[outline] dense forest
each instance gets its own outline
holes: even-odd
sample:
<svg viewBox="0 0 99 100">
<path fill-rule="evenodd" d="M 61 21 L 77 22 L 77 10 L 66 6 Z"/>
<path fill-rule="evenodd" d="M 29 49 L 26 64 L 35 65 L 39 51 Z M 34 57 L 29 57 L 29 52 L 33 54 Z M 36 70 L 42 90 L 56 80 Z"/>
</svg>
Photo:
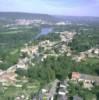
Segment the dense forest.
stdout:
<svg viewBox="0 0 99 100">
<path fill-rule="evenodd" d="M 78 31 L 80 32 L 74 36 L 73 41 L 69 44 L 72 49 L 72 50 L 76 50 L 78 52 L 86 51 L 87 50 L 94 47 L 99 47 L 99 31 L 98 27 L 96 28 L 82 30 Z"/>
<path fill-rule="evenodd" d="M 30 13 L 26 13 L 16 12 L 0 12 L 0 19 L 8 19 L 12 21 L 16 19 L 29 19 L 33 20 L 38 19 L 39 21 L 39 19 L 51 22 L 56 22 L 62 19 L 57 18 L 57 17 L 46 14 Z"/>
<path fill-rule="evenodd" d="M 36 63 L 36 65 L 34 66 L 30 66 L 28 70 L 29 71 L 27 71 L 20 69 L 17 70 L 17 73 L 22 76 L 26 76 L 30 78 L 30 80 L 40 80 L 41 82 L 43 81 L 44 83 L 49 82 L 57 78 L 58 79 L 63 80 L 70 75 L 73 71 L 77 71 L 77 72 L 89 74 L 94 75 L 99 75 L 98 63 L 99 65 L 98 59 L 90 59 L 88 58 L 86 62 L 82 62 L 78 63 L 72 60 L 71 61 L 71 57 L 68 57 L 64 55 L 65 56 L 56 57 L 58 58 L 53 57 L 49 57 L 43 62 Z"/>
</svg>

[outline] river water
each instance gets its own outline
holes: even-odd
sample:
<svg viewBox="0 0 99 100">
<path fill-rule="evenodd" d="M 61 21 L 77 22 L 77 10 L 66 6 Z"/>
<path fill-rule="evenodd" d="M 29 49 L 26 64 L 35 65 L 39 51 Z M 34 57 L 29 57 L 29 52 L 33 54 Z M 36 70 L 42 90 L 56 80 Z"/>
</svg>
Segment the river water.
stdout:
<svg viewBox="0 0 99 100">
<path fill-rule="evenodd" d="M 47 28 L 42 28 L 40 33 L 36 36 L 35 35 L 35 39 L 38 39 L 40 36 L 45 35 L 46 35 L 54 30 L 53 29 L 52 27 L 45 27 Z"/>
</svg>

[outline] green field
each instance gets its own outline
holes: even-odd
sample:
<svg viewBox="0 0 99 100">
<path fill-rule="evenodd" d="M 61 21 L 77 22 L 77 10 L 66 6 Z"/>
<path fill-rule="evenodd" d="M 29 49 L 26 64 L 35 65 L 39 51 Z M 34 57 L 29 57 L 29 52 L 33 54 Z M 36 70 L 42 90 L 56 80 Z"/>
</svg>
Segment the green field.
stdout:
<svg viewBox="0 0 99 100">
<path fill-rule="evenodd" d="M 28 82 L 23 84 L 22 82 L 15 84 L 18 85 L 19 84 L 20 85 L 21 83 L 22 87 L 8 86 L 10 87 L 1 87 L 0 92 L 0 100 L 14 100 L 15 98 L 15 97 L 23 95 L 25 95 L 25 97 L 28 96 L 30 98 L 31 98 L 31 97 L 34 93 L 38 92 L 38 91 L 40 87 L 40 85 L 38 81 L 35 81 L 30 83 Z M 28 99 L 30 100 L 32 99 Z"/>
</svg>

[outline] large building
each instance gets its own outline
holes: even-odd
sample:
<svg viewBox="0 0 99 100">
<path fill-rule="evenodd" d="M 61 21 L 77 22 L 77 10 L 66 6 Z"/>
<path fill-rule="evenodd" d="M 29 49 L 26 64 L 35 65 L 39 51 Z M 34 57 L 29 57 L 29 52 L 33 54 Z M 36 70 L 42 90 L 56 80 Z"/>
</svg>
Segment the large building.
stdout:
<svg viewBox="0 0 99 100">
<path fill-rule="evenodd" d="M 78 72 L 72 72 L 71 79 L 74 80 L 87 82 L 91 82 L 97 84 L 95 85 L 99 85 L 99 76 L 95 76 L 86 74 L 82 74 Z"/>
</svg>

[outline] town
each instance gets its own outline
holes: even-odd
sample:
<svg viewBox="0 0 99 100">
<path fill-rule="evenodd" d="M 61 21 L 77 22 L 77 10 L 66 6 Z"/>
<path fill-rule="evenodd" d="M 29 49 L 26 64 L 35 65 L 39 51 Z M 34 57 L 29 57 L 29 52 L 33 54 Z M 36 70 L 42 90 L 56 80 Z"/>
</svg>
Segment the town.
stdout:
<svg viewBox="0 0 99 100">
<path fill-rule="evenodd" d="M 99 17 L 91 17 L 85 16 L 87 17 L 77 16 L 64 16 L 44 14 L 35 13 L 7 12 L 0 12 L 0 100 L 99 100 Z"/>
</svg>

